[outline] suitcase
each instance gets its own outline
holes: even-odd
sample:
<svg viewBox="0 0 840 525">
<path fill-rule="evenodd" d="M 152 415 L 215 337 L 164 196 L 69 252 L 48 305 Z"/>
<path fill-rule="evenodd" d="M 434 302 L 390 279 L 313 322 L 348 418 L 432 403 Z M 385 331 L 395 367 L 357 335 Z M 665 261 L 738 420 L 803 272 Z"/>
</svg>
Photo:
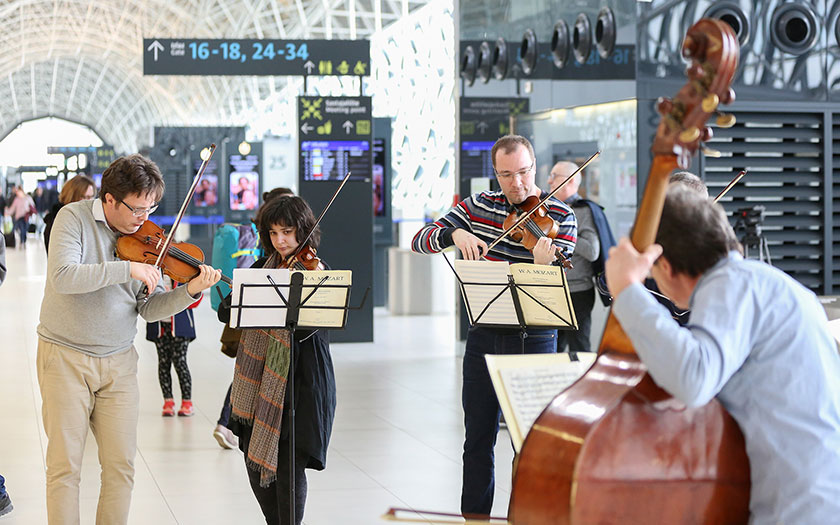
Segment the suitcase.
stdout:
<svg viewBox="0 0 840 525">
<path fill-rule="evenodd" d="M 9 248 L 13 248 L 16 247 L 16 240 L 14 231 L 4 235 L 5 246 Z"/>
</svg>

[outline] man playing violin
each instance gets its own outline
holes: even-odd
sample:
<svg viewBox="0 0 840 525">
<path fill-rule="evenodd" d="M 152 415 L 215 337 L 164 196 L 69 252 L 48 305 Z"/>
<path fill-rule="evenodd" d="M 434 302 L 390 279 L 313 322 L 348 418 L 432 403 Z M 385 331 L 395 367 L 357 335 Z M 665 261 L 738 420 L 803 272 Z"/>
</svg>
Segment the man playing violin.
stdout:
<svg viewBox="0 0 840 525">
<path fill-rule="evenodd" d="M 558 249 L 568 258 L 574 250 L 577 234 L 577 224 L 574 214 L 567 205 L 552 197 L 547 203 L 550 217 L 559 224 L 559 234 L 553 239 L 544 236 L 538 240 L 532 253 L 520 243 L 505 237 L 488 252 L 487 246 L 502 233 L 504 220 L 512 211 L 512 205 L 522 204 L 529 196 L 546 196 L 535 183 L 535 155 L 531 143 L 525 137 L 510 135 L 498 139 L 491 151 L 492 162 L 501 191 L 484 191 L 468 197 L 439 219 L 421 229 L 412 240 L 412 250 L 432 255 L 454 244 L 465 259 L 474 260 L 481 258 L 512 263 L 559 264 L 554 255 Z M 499 427 L 500 409 L 486 366 L 484 355 L 522 353 L 519 330 L 481 327 L 472 327 L 467 336 L 463 367 L 462 405 L 464 412 L 465 434 L 461 510 L 463 514 L 490 515 L 494 494 L 494 448 Z M 526 353 L 551 353 L 556 351 L 556 330 L 528 329 L 524 343 Z"/>
<path fill-rule="evenodd" d="M 675 183 L 668 190 L 655 244 L 640 254 L 625 237 L 611 252 L 606 264 L 607 283 L 614 296 L 613 312 L 656 383 L 688 406 L 702 406 L 716 396 L 738 423 L 744 435 L 751 473 L 750 522 L 755 525 L 836 523 L 840 510 L 840 367 L 836 344 L 828 329 L 825 312 L 812 292 L 770 265 L 742 258 L 737 240 L 722 208 L 696 191 Z M 680 308 L 692 310 L 687 326 L 681 327 L 641 284 L 650 271 L 662 291 Z"/>
<path fill-rule="evenodd" d="M 118 236 L 135 233 L 155 210 L 165 188 L 159 168 L 147 158 L 135 154 L 118 158 L 104 171 L 99 199 L 78 201 L 64 206 L 56 217 L 51 234 L 46 283 L 38 329 L 37 373 L 43 402 L 42 413 L 47 438 L 47 511 L 49 524 L 79 523 L 79 487 L 82 458 L 89 427 L 96 439 L 102 473 L 96 523 L 109 525 L 127 523 L 133 483 L 139 398 L 137 376 L 137 353 L 133 345 L 138 314 L 148 321 L 156 321 L 176 314 L 195 302 L 201 292 L 220 280 L 220 273 L 209 266 L 200 266 L 200 273 L 185 286 L 163 293 L 159 268 L 149 264 L 118 260 L 114 254 Z"/>
</svg>

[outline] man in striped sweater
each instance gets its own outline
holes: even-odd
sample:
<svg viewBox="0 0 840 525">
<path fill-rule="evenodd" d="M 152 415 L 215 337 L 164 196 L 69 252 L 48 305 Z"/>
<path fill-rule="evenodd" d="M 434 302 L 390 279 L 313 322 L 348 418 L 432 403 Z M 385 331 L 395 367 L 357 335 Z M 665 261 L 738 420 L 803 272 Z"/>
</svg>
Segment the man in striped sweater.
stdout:
<svg viewBox="0 0 840 525">
<path fill-rule="evenodd" d="M 555 259 L 556 248 L 569 258 L 575 247 L 577 232 L 576 219 L 571 209 L 560 200 L 548 200 L 549 214 L 559 225 L 560 231 L 555 240 L 545 237 L 539 240 L 531 254 L 521 243 L 504 239 L 487 252 L 487 246 L 504 231 L 502 225 L 512 206 L 520 204 L 528 197 L 546 195 L 535 185 L 535 155 L 531 143 L 523 136 L 509 135 L 499 139 L 490 151 L 493 165 L 501 191 L 474 194 L 460 203 L 438 220 L 422 228 L 412 240 L 412 249 L 420 253 L 433 254 L 455 245 L 465 259 L 475 260 L 486 254 L 488 260 L 542 264 L 559 264 Z M 484 354 L 510 354 L 523 352 L 519 331 L 514 329 L 472 327 L 467 337 L 463 366 L 462 404 L 464 412 L 465 434 L 461 510 L 463 514 L 489 515 L 493 504 L 494 488 L 494 447 L 499 426 L 500 408 L 485 363 Z M 556 351 L 556 330 L 528 329 L 524 341 L 525 353 L 550 353 Z"/>
</svg>

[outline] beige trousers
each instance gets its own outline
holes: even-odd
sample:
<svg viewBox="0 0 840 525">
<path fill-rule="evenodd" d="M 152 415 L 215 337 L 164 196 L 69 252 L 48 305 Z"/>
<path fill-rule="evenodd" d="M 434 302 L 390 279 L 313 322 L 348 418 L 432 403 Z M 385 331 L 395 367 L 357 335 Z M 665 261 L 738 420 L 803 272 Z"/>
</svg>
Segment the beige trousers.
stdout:
<svg viewBox="0 0 840 525">
<path fill-rule="evenodd" d="M 133 347 L 128 351 L 102 358 L 92 357 L 77 351 L 39 338 L 37 360 L 37 373 L 43 400 L 42 415 L 48 442 L 46 460 L 48 525 L 76 525 L 80 524 L 79 491 L 81 467 L 89 427 L 98 445 L 98 456 L 101 468 L 101 485 L 96 517 L 96 525 L 118 525 L 127 523 L 134 478 L 134 461 L 136 450 L 139 396 L 137 377 L 138 354 Z"/>
</svg>

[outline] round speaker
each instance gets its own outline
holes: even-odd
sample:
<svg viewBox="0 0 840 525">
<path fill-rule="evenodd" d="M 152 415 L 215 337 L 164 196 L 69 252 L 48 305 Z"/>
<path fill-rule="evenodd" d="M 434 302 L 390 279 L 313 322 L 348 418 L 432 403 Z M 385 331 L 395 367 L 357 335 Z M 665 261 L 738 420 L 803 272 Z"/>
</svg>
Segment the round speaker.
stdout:
<svg viewBox="0 0 840 525">
<path fill-rule="evenodd" d="M 483 83 L 488 83 L 491 75 L 491 69 L 492 65 L 491 56 L 492 55 L 490 45 L 487 41 L 481 43 L 479 50 L 477 64 L 477 72 L 479 77 Z"/>
<path fill-rule="evenodd" d="M 716 2 L 705 11 L 702 18 L 711 18 L 718 19 L 726 23 L 732 28 L 736 35 L 741 46 L 745 46 L 752 34 L 750 21 L 737 2 L 727 0 Z"/>
<path fill-rule="evenodd" d="M 492 72 L 494 77 L 498 80 L 503 80 L 506 78 L 508 69 L 508 55 L 506 43 L 504 39 L 501 37 L 496 40 L 492 57 Z"/>
<path fill-rule="evenodd" d="M 461 61 L 461 68 L 460 75 L 466 82 L 468 86 L 472 86 L 475 80 L 477 69 L 477 59 L 474 47 L 470 45 L 465 48 Z"/>
<path fill-rule="evenodd" d="M 575 22 L 573 30 L 572 45 L 575 58 L 578 63 L 584 64 L 587 60 L 591 51 L 592 39 L 592 34 L 591 25 L 588 17 L 585 13 L 580 13 Z"/>
<path fill-rule="evenodd" d="M 604 7 L 599 12 L 595 27 L 594 41 L 599 54 L 604 59 L 608 59 L 614 50 L 616 41 L 616 35 L 617 31 L 615 17 L 612 9 L 608 7 Z"/>
<path fill-rule="evenodd" d="M 536 68 L 538 45 L 535 32 L 531 29 L 527 29 L 523 35 L 519 51 L 519 58 L 523 74 L 529 76 L 533 73 Z"/>
<path fill-rule="evenodd" d="M 565 21 L 561 19 L 557 21 L 554 27 L 550 47 L 554 64 L 558 69 L 562 69 L 568 61 L 569 51 L 571 46 L 569 29 Z"/>
<path fill-rule="evenodd" d="M 782 4 L 774 10 L 770 24 L 770 33 L 772 42 L 783 52 L 796 55 L 802 54 L 813 48 L 817 41 L 819 30 L 816 15 L 811 7 L 806 4 Z"/>
</svg>

